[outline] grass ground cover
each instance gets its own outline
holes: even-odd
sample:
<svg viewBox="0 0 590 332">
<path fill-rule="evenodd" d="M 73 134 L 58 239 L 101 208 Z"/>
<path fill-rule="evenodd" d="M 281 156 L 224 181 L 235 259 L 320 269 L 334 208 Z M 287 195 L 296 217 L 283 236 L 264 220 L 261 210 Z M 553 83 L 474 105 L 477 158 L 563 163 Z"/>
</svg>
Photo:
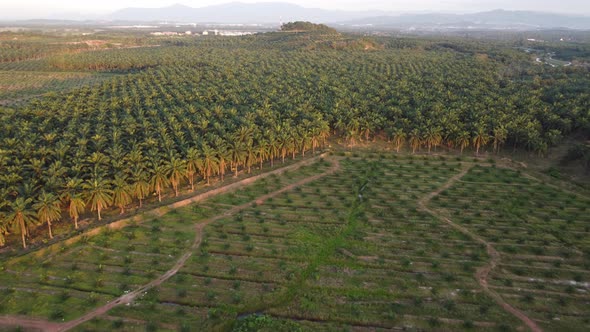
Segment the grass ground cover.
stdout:
<svg viewBox="0 0 590 332">
<path fill-rule="evenodd" d="M 154 220 L 97 236 L 63 250 L 67 253 L 54 260 L 52 254 L 29 255 L 4 265 L 5 299 L 0 307 L 4 313 L 18 313 L 58 320 L 71 318 L 144 283 L 165 271 L 190 244 L 194 236 L 193 225 L 212 217 L 224 216 L 203 228 L 203 242 L 176 275 L 134 300 L 80 326 L 75 330 L 168 331 L 223 330 L 248 331 L 315 331 L 400 329 L 405 330 L 452 330 L 503 331 L 524 329 L 523 324 L 483 291 L 474 274 L 490 260 L 484 245 L 425 211 L 418 202 L 440 188 L 449 188 L 427 201 L 428 207 L 490 242 L 502 257 L 487 279 L 490 288 L 546 330 L 587 330 L 589 275 L 587 198 L 553 187 L 520 172 L 462 158 L 387 155 L 380 153 L 363 153 L 331 159 L 341 165 L 339 171 L 262 201 L 258 198 L 328 169 L 328 161 L 261 180 L 247 187 L 172 212 Z M 21 302 L 34 309 L 24 313 Z M 40 266 L 26 272 L 23 266 Z M 250 201 L 256 204 L 236 210 Z"/>
<path fill-rule="evenodd" d="M 501 254 L 501 264 L 492 271 L 489 285 L 508 302 L 524 311 L 548 330 L 582 331 L 590 329 L 590 313 L 588 309 L 590 270 L 590 218 L 587 212 L 590 202 L 587 197 L 564 191 L 527 177 L 517 171 L 487 167 L 474 167 L 462 180 L 433 200 L 433 204 L 443 213 L 449 215 L 452 220 L 466 227 L 491 243 Z"/>
<path fill-rule="evenodd" d="M 199 253 L 173 278 L 154 291 L 149 300 L 113 310 L 110 315 L 124 323 L 125 328 L 141 328 L 141 321 L 166 329 L 175 326 L 196 329 L 226 329 L 243 327 L 242 321 L 265 316 L 267 329 L 275 324 L 292 324 L 291 330 L 337 330 L 351 327 L 364 328 L 456 329 L 475 327 L 481 330 L 493 330 L 519 323 L 478 290 L 472 271 L 486 259 L 484 249 L 463 235 L 443 225 L 417 208 L 417 199 L 440 186 L 462 169 L 459 161 L 412 158 L 384 158 L 379 153 L 363 158 L 341 159 L 341 172 L 321 179 L 214 223 L 205 228 L 206 239 Z M 87 324 L 88 330 L 98 330 L 112 323 L 108 320 L 98 320 Z"/>
<path fill-rule="evenodd" d="M 124 294 L 145 284 L 169 269 L 174 263 L 177 257 L 193 243 L 195 223 L 209 216 L 221 214 L 233 207 L 232 203 L 239 204 L 301 179 L 320 172 L 327 167 L 327 162 L 299 168 L 297 172 L 287 171 L 280 177 L 271 175 L 268 179 L 262 179 L 238 192 L 217 196 L 204 206 L 196 205 L 174 210 L 164 216 L 129 226 L 117 231 L 104 231 L 99 235 L 85 239 L 71 246 L 63 246 L 2 262 L 2 270 L 1 279 L 3 296 L 0 300 L 0 311 L 4 314 L 17 314 L 44 318 L 57 321 L 73 319 L 97 306 Z"/>
</svg>

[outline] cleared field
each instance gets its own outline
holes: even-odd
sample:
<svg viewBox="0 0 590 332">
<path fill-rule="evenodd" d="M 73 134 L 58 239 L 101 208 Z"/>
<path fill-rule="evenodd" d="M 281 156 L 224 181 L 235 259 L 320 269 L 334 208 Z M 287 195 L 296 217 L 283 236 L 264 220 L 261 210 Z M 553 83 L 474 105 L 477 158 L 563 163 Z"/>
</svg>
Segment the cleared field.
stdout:
<svg viewBox="0 0 590 332">
<path fill-rule="evenodd" d="M 131 306 L 119 307 L 109 313 L 109 317 L 86 324 L 80 330 L 98 330 L 115 327 L 127 330 L 155 327 L 173 330 L 179 327 L 190 330 L 242 328 L 256 330 L 260 328 L 292 330 L 391 329 L 462 329 L 494 330 L 519 326 L 519 321 L 506 313 L 480 290 L 472 273 L 486 261 L 485 249 L 462 234 L 442 224 L 418 208 L 418 199 L 439 187 L 462 169 L 461 163 L 456 161 L 427 159 L 390 159 L 375 155 L 368 159 L 354 158 L 341 160 L 341 171 L 279 196 L 210 225 L 204 230 L 206 237 L 200 252 L 177 275 Z"/>
<path fill-rule="evenodd" d="M 113 74 L 103 74 L 84 72 L 53 72 L 31 71 L 0 71 L 0 106 L 11 106 L 23 103 L 34 97 L 50 92 L 54 92 L 65 91 L 85 86 L 92 85 L 113 77 Z"/>
<path fill-rule="evenodd" d="M 475 167 L 458 183 L 435 199 L 433 203 L 440 211 L 494 245 L 501 255 L 500 265 L 491 272 L 489 285 L 508 302 L 524 311 L 546 329 L 554 331 L 582 331 L 590 329 L 590 294 L 590 215 L 587 210 L 590 206 L 590 199 L 558 189 L 523 176 L 519 172 L 491 167 Z"/>
<path fill-rule="evenodd" d="M 68 254 L 30 255 L 5 263 L 2 284 L 6 285 L 0 305 L 1 313 L 43 317 L 54 321 L 69 320 L 146 283 L 165 272 L 192 243 L 195 224 L 205 223 L 200 246 L 174 276 L 141 296 L 75 328 L 80 331 L 168 331 L 235 330 L 239 331 L 428 330 L 510 331 L 526 329 L 525 323 L 499 305 L 505 302 L 523 312 L 544 330 L 583 330 L 590 328 L 588 319 L 589 243 L 589 199 L 542 183 L 522 173 L 460 158 L 399 156 L 374 153 L 358 156 L 340 157 L 258 181 L 252 185 L 167 214 L 160 218 L 97 236 L 60 251 Z M 500 261 L 485 281 L 501 298 L 500 302 L 487 294 L 474 274 L 490 262 L 485 245 L 440 218 L 464 227 L 500 252 Z M 284 192 L 278 190 L 318 174 L 327 175 Z M 332 165 L 340 165 L 336 173 L 325 173 Z"/>
<path fill-rule="evenodd" d="M 207 203 L 206 207 L 192 206 L 175 210 L 162 217 L 135 224 L 116 231 L 106 231 L 97 236 L 88 238 L 70 246 L 55 247 L 51 249 L 2 262 L 0 277 L 3 295 L 0 300 L 0 310 L 1 314 L 34 316 L 55 321 L 71 320 L 130 291 L 148 283 L 168 270 L 183 252 L 193 243 L 195 236 L 195 224 L 211 216 L 222 214 L 233 206 L 248 202 L 266 193 L 322 171 L 329 164 L 323 163 L 299 168 L 296 172 L 286 172 L 280 177 L 273 175 L 237 192 L 219 196 Z"/>
</svg>

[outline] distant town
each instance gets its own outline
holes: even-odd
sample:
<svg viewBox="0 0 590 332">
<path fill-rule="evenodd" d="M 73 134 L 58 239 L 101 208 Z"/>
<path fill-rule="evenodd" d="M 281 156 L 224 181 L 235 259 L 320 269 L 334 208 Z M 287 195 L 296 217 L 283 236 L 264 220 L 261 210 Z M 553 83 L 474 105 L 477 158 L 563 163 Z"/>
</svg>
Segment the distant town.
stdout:
<svg viewBox="0 0 590 332">
<path fill-rule="evenodd" d="M 198 35 L 206 36 L 210 35 L 219 36 L 242 36 L 255 34 L 255 32 L 249 31 L 241 31 L 223 30 L 215 29 L 213 30 L 205 30 L 201 32 L 186 31 L 186 32 L 162 31 L 151 32 L 150 34 L 156 36 L 174 36 L 187 35 L 191 35 L 200 36 Z"/>
</svg>

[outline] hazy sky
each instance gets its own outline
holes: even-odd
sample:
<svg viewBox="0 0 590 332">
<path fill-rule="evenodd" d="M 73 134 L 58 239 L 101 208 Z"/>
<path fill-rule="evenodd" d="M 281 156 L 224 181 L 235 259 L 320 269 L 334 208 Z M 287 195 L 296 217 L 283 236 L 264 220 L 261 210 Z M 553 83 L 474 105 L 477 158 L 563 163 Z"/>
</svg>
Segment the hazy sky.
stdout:
<svg viewBox="0 0 590 332">
<path fill-rule="evenodd" d="M 531 10 L 590 15 L 590 0 L 563 0 L 559 1 L 551 0 L 414 0 L 408 1 L 388 0 L 267 0 L 265 1 L 286 2 L 298 4 L 306 7 L 351 10 L 361 10 L 376 9 L 399 12 L 420 11 L 470 12 L 500 8 L 510 10 Z M 230 2 L 232 0 L 48 0 L 0 0 L 0 18 L 11 18 L 15 19 L 37 17 L 44 17 L 65 12 L 78 12 L 88 14 L 102 14 L 126 7 L 162 7 L 176 3 L 180 3 L 194 7 L 199 7 Z M 264 0 L 241 0 L 241 2 L 264 2 Z"/>
</svg>

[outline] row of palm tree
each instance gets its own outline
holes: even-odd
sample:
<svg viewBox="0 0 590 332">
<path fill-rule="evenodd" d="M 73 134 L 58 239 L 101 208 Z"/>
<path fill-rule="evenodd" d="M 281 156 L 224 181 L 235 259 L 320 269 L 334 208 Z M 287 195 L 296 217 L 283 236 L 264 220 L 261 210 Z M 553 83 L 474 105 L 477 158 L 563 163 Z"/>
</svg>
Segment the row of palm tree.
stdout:
<svg viewBox="0 0 590 332">
<path fill-rule="evenodd" d="M 185 157 L 174 155 L 165 161 L 149 160 L 143 156 L 141 151 L 135 151 L 126 157 L 136 163 L 127 172 L 119 172 L 110 177 L 107 169 L 100 166 L 100 154 L 93 154 L 89 159 L 94 164 L 91 177 L 85 180 L 77 177 L 67 178 L 57 194 L 42 191 L 36 199 L 20 197 L 11 202 L 5 202 L 7 214 L 0 215 L 0 246 L 5 244 L 4 237 L 10 230 L 20 233 L 23 248 L 27 247 L 26 240 L 30 233 L 32 227 L 46 225 L 49 238 L 53 239 L 52 224 L 61 221 L 63 215 L 67 213 L 77 230 L 80 216 L 88 209 L 95 212 L 98 220 L 102 220 L 103 211 L 112 207 L 117 208 L 122 215 L 135 200 L 142 207 L 145 200 L 152 194 L 157 196 L 158 202 L 162 201 L 164 193 L 169 189 L 177 198 L 184 184 L 190 186 L 190 191 L 194 191 L 198 176 L 209 186 L 213 177 L 218 175 L 223 182 L 227 170 L 233 171 L 236 178 L 239 174 L 239 169 L 251 174 L 252 166 L 258 165 L 261 170 L 265 162 L 270 161 L 271 165 L 280 157 L 284 163 L 286 154 L 291 154 L 294 159 L 300 151 L 303 155 L 310 149 L 315 154 L 317 148 L 325 143 L 328 134 L 327 125 L 311 132 L 309 138 L 306 134 L 301 138 L 295 140 L 290 136 L 280 141 L 275 139 L 254 141 L 252 128 L 241 128 L 227 145 L 222 143 L 215 147 L 206 144 L 188 149 Z"/>
<path fill-rule="evenodd" d="M 444 137 L 440 127 L 432 127 L 421 133 L 419 129 L 414 129 L 407 133 L 401 128 L 396 128 L 392 130 L 389 139 L 393 144 L 396 152 L 400 152 L 400 150 L 406 143 L 409 144 L 413 154 L 417 152 L 421 147 L 426 147 L 429 155 L 434 147 L 435 151 L 440 146 L 445 145 L 448 149 L 458 148 L 462 155 L 465 148 L 472 146 L 475 150 L 476 155 L 479 155 L 480 149 L 485 147 L 491 142 L 493 142 L 493 149 L 494 153 L 498 153 L 506 141 L 505 129 L 501 128 L 494 130 L 494 135 L 489 134 L 482 126 L 477 131 L 472 133 L 465 131 L 458 132 L 457 135 Z"/>
</svg>

